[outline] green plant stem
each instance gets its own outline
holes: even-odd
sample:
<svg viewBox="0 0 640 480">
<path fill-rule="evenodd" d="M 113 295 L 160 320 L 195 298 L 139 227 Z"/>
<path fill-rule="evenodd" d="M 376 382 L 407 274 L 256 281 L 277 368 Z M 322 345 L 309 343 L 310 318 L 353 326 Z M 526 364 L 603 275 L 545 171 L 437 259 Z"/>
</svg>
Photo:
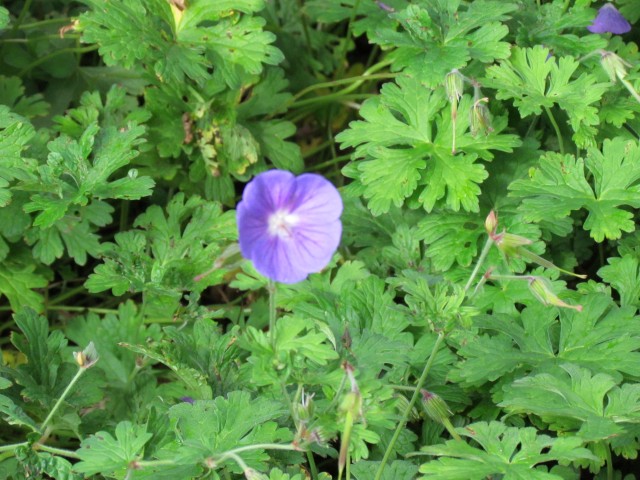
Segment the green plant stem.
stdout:
<svg viewBox="0 0 640 480">
<path fill-rule="evenodd" d="M 406 423 L 410 413 L 416 403 L 418 398 L 421 394 L 420 390 L 421 390 L 426 380 L 431 368 L 436 355 L 444 338 L 444 334 L 440 332 L 433 347 L 432 351 L 428 360 L 419 379 L 412 396 L 408 404 L 405 409 L 388 446 L 385 451 L 384 456 L 378 469 L 374 480 L 381 480 L 384 469 L 390 457 L 394 447 Z"/>
<path fill-rule="evenodd" d="M 349 93 L 361 86 L 366 80 L 389 79 L 397 77 L 400 74 L 394 73 L 373 74 L 365 72 L 362 75 L 351 77 L 325 82 L 317 83 L 305 88 L 296 94 L 290 99 L 289 104 L 295 104 L 297 100 L 311 92 L 318 89 L 329 88 L 342 85 L 354 84 L 342 90 L 344 93 Z"/>
<path fill-rule="evenodd" d="M 86 292 L 86 288 L 82 285 L 67 290 L 59 295 L 50 300 L 49 306 L 56 305 L 76 295 L 76 294 Z"/>
<path fill-rule="evenodd" d="M 388 386 L 395 390 L 404 391 L 414 392 L 416 389 L 416 387 L 407 386 L 399 385 L 395 385 L 389 384 Z"/>
<path fill-rule="evenodd" d="M 67 35 L 63 38 L 56 34 L 47 35 L 38 37 L 22 38 L 9 38 L 0 40 L 0 42 L 5 43 L 29 43 L 41 40 L 45 40 L 49 39 L 54 40 L 65 40 L 77 38 L 80 38 L 80 36 L 76 34 L 71 34 Z"/>
<path fill-rule="evenodd" d="M 33 448 L 36 450 L 39 450 L 54 454 L 59 455 L 70 458 L 80 459 L 80 456 L 74 452 L 69 450 L 52 447 L 42 444 L 35 443 Z"/>
<path fill-rule="evenodd" d="M 565 153 L 563 139 L 560 129 L 550 109 L 545 106 L 544 108 L 546 113 L 553 128 L 556 134 L 559 146 L 560 153 L 563 154 Z"/>
<path fill-rule="evenodd" d="M 24 30 L 36 28 L 41 28 L 48 25 L 64 23 L 71 23 L 71 19 L 67 18 L 60 17 L 24 24 L 14 27 L 15 30 Z"/>
<path fill-rule="evenodd" d="M 449 433 L 455 440 L 462 441 L 462 439 L 459 434 L 455 431 L 455 427 L 454 427 L 451 422 L 448 418 L 444 418 L 443 417 L 442 422 L 446 429 Z"/>
<path fill-rule="evenodd" d="M 75 384 L 87 369 L 85 368 L 79 368 L 76 374 L 63 392 L 54 406 L 51 410 L 46 418 L 43 422 L 40 427 L 41 431 L 43 431 L 54 415 L 64 400 L 68 395 Z"/>
<path fill-rule="evenodd" d="M 13 28 L 13 30 L 17 30 L 20 26 L 24 20 L 31 6 L 32 2 L 32 0 L 26 0 Z"/>
<path fill-rule="evenodd" d="M 337 76 L 341 76 L 345 69 L 346 65 L 346 57 L 348 49 L 349 42 L 351 38 L 351 28 L 356 16 L 361 0 L 356 0 L 353 6 L 344 37 L 344 42 L 342 50 L 339 58 L 343 60 L 338 64 L 337 72 Z"/>
<path fill-rule="evenodd" d="M 307 449 L 306 453 L 312 480 L 317 480 L 318 478 L 318 472 L 314 457 L 313 456 L 313 452 L 309 449 Z"/>
<path fill-rule="evenodd" d="M 606 457 L 605 457 L 607 472 L 607 480 L 613 480 L 614 478 L 614 473 L 613 469 L 612 460 L 611 449 L 609 443 L 605 442 L 604 441 L 605 453 Z"/>
<path fill-rule="evenodd" d="M 28 446 L 30 442 L 19 442 L 21 443 L 6 445 L 0 446 L 0 453 L 8 452 L 12 455 L 14 450 L 21 447 Z"/>
<path fill-rule="evenodd" d="M 618 76 L 618 77 L 621 82 L 627 89 L 636 100 L 640 103 L 640 96 L 633 86 L 625 79 L 620 76 Z"/>
<path fill-rule="evenodd" d="M 173 460 L 166 459 L 164 460 L 159 460 L 139 461 L 135 462 L 135 466 L 138 468 L 144 468 L 162 466 L 174 465 L 176 462 Z"/>
<path fill-rule="evenodd" d="M 100 47 L 97 45 L 92 45 L 90 46 L 77 48 L 77 47 L 66 48 L 54 51 L 48 55 L 40 58 L 21 70 L 17 75 L 17 76 L 21 77 L 37 66 L 59 55 L 67 53 L 85 53 L 93 51 L 98 49 Z"/>
<path fill-rule="evenodd" d="M 467 282 L 464 288 L 464 292 L 467 293 L 481 267 L 484 262 L 493 243 L 493 240 L 488 236 L 484 246 L 474 268 L 474 269 Z"/>
<path fill-rule="evenodd" d="M 285 444 L 265 443 L 260 444 L 256 444 L 240 447 L 227 451 L 222 454 L 220 458 L 221 458 L 229 454 L 236 454 L 248 451 L 259 450 L 278 450 L 295 451 L 298 449 L 292 444 Z"/>
<path fill-rule="evenodd" d="M 346 155 L 341 155 L 326 161 L 309 167 L 307 171 L 317 171 L 322 169 L 326 167 L 332 166 L 343 161 L 349 160 L 352 155 L 348 154 Z"/>
<path fill-rule="evenodd" d="M 55 311 L 83 312 L 91 312 L 101 314 L 118 313 L 118 309 L 109 309 L 105 308 L 89 307 L 62 305 L 56 305 L 54 306 L 49 306 L 46 310 Z"/>
<path fill-rule="evenodd" d="M 312 45 L 310 37 L 308 24 L 303 10 L 303 0 L 297 0 L 298 8 L 298 13 L 302 27 L 303 33 L 305 40 L 307 51 L 312 55 Z"/>
<path fill-rule="evenodd" d="M 269 280 L 267 288 L 269 295 L 269 334 L 271 342 L 272 347 L 275 354 L 276 344 L 276 328 L 275 326 L 277 314 L 276 307 L 276 292 L 277 288 L 275 282 Z"/>
<path fill-rule="evenodd" d="M 332 142 L 330 141 L 325 141 L 320 144 L 310 149 L 303 153 L 303 159 L 306 159 L 324 150 L 330 146 Z"/>
</svg>

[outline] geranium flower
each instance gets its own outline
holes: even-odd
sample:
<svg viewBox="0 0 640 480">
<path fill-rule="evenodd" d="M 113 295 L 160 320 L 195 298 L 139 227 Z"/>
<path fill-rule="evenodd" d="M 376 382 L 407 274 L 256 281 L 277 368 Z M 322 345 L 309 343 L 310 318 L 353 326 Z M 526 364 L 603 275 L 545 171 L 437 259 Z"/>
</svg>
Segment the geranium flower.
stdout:
<svg viewBox="0 0 640 480">
<path fill-rule="evenodd" d="M 628 32 L 632 29 L 629 23 L 616 8 L 613 4 L 607 3 L 599 9 L 598 13 L 592 24 L 587 27 L 588 30 L 593 33 L 605 33 L 609 32 L 615 34 L 623 34 Z"/>
<path fill-rule="evenodd" d="M 264 276 L 282 283 L 294 283 L 304 280 L 310 273 L 319 272 L 328 264 L 340 241 L 342 230 L 340 219 L 343 207 L 341 197 L 337 190 L 328 180 L 317 174 L 304 174 L 297 177 L 287 171 L 272 170 L 258 175 L 245 187 L 242 200 L 237 207 L 237 215 L 240 249 L 244 257 L 252 261 L 256 269 Z"/>
</svg>

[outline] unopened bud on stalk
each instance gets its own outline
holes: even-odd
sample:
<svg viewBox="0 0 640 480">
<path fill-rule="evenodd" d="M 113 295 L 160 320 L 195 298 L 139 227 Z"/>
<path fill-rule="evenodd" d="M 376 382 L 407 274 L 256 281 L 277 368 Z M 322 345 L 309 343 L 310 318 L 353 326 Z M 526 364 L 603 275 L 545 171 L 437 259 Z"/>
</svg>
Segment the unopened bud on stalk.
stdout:
<svg viewBox="0 0 640 480">
<path fill-rule="evenodd" d="M 457 110 L 458 102 L 462 96 L 463 92 L 464 77 L 462 75 L 456 68 L 447 74 L 445 78 L 445 90 L 449 101 L 451 105 L 452 135 L 452 154 L 456 154 L 456 136 Z"/>
<path fill-rule="evenodd" d="M 606 73 L 609 75 L 611 81 L 615 83 L 617 79 L 621 79 L 625 78 L 627 74 L 627 69 L 624 67 L 631 67 L 631 65 L 614 53 L 606 50 L 600 50 L 599 52 L 601 56 L 601 64 Z"/>
<path fill-rule="evenodd" d="M 88 369 L 92 367 L 98 361 L 99 357 L 97 350 L 96 350 L 93 342 L 90 342 L 84 350 L 80 352 L 73 352 L 74 359 L 80 368 Z"/>
<path fill-rule="evenodd" d="M 583 308 L 582 305 L 569 305 L 557 297 L 553 292 L 549 280 L 544 277 L 534 277 L 529 280 L 529 288 L 533 294 L 543 305 L 547 306 L 552 305 L 563 308 L 569 308 L 581 312 Z"/>
<path fill-rule="evenodd" d="M 248 480 L 267 480 L 270 478 L 264 474 L 260 473 L 255 470 L 251 468 L 246 468 L 243 473 L 244 473 L 245 478 Z"/>
<path fill-rule="evenodd" d="M 314 394 L 306 394 L 303 390 L 301 397 L 301 402 L 294 404 L 294 414 L 296 422 L 302 424 L 307 424 L 313 415 L 314 409 L 313 398 Z"/>
<path fill-rule="evenodd" d="M 598 52 L 601 56 L 601 65 L 613 83 L 619 80 L 637 101 L 640 103 L 640 95 L 629 81 L 625 78 L 627 75 L 627 71 L 626 67 L 631 67 L 631 65 L 614 53 L 604 50 L 599 50 Z"/>
<path fill-rule="evenodd" d="M 471 110 L 471 132 L 473 136 L 475 136 L 480 133 L 484 133 L 485 135 L 493 131 L 493 128 L 491 124 L 491 116 L 487 105 L 488 101 L 488 97 L 482 97 L 474 101 Z"/>
<path fill-rule="evenodd" d="M 445 89 L 447 96 L 449 100 L 452 104 L 457 104 L 463 94 L 464 80 L 463 75 L 456 69 L 454 69 L 445 75 Z"/>
<path fill-rule="evenodd" d="M 494 210 L 492 210 L 488 215 L 485 220 L 485 229 L 488 235 L 492 237 L 492 240 L 495 235 L 498 223 L 498 219 L 496 214 Z"/>
<path fill-rule="evenodd" d="M 421 390 L 422 398 L 422 404 L 426 415 L 434 421 L 441 424 L 448 423 L 449 418 L 453 415 L 445 401 L 441 397 L 436 394 L 423 389 Z"/>
<path fill-rule="evenodd" d="M 489 234 L 497 247 L 507 258 L 515 256 L 537 264 L 546 268 L 554 269 L 569 275 L 584 279 L 587 275 L 582 275 L 571 272 L 561 268 L 549 261 L 524 248 L 524 246 L 532 245 L 532 241 L 524 237 L 508 233 L 505 231 L 499 234 Z"/>
</svg>

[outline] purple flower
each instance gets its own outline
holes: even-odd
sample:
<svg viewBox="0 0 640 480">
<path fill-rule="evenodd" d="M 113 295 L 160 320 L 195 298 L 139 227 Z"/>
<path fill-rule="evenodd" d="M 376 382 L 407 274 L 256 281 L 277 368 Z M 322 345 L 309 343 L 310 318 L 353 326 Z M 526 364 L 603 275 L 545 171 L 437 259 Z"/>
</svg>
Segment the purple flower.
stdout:
<svg viewBox="0 0 640 480">
<path fill-rule="evenodd" d="M 236 206 L 240 248 L 244 257 L 252 261 L 256 269 L 264 276 L 282 283 L 294 283 L 304 280 L 310 273 L 319 272 L 328 264 L 340 241 L 342 230 L 340 219 L 343 207 L 341 197 L 337 190 L 328 180 L 317 174 L 304 174 L 297 177 L 287 171 L 274 170 L 258 174 L 245 188 L 242 201 Z"/>
<path fill-rule="evenodd" d="M 613 4 L 607 3 L 599 9 L 598 13 L 592 24 L 587 27 L 588 30 L 593 33 L 605 33 L 609 32 L 615 34 L 623 34 L 628 32 L 632 29 L 629 23 L 616 8 Z"/>
</svg>

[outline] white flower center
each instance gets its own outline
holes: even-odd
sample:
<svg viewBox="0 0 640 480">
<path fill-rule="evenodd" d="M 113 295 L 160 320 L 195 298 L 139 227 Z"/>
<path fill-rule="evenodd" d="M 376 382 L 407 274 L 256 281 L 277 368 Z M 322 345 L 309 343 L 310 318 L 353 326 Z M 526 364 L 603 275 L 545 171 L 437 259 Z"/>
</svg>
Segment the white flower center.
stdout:
<svg viewBox="0 0 640 480">
<path fill-rule="evenodd" d="M 269 216 L 268 225 L 268 231 L 270 235 L 286 239 L 291 237 L 293 233 L 293 229 L 299 220 L 298 216 L 285 210 L 279 210 Z"/>
</svg>

